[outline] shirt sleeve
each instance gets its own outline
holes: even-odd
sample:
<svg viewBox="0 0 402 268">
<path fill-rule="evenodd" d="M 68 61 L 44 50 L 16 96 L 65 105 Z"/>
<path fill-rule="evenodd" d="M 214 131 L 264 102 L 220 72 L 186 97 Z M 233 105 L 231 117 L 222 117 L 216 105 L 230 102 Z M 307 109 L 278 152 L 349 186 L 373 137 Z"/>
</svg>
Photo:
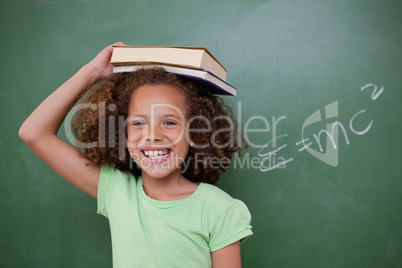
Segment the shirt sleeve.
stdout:
<svg viewBox="0 0 402 268">
<path fill-rule="evenodd" d="M 107 218 L 108 218 L 108 214 L 107 209 L 109 206 L 109 202 L 110 194 L 112 187 L 112 183 L 111 176 L 112 178 L 113 167 L 109 166 L 110 165 L 106 165 L 101 167 L 101 170 L 99 178 L 97 194 L 97 214 L 103 215 Z"/>
<path fill-rule="evenodd" d="M 235 200 L 235 202 L 225 211 L 220 215 L 217 221 L 212 230 L 210 238 L 209 245 L 211 252 L 218 250 L 227 246 L 239 240 L 240 240 L 240 243 L 244 242 L 247 238 L 253 234 L 251 230 L 252 226 L 250 225 L 251 219 L 251 215 L 248 209 L 244 203 L 239 200 Z"/>
</svg>

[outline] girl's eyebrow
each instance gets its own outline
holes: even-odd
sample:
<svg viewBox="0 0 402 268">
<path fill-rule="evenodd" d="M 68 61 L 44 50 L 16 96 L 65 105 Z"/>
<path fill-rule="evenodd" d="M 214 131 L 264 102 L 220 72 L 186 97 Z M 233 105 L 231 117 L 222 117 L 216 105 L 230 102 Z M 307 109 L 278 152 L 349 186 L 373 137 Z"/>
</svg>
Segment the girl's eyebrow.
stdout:
<svg viewBox="0 0 402 268">
<path fill-rule="evenodd" d="M 142 114 L 132 114 L 128 116 L 131 117 L 145 117 L 143 118 L 148 117 L 146 115 Z"/>
<path fill-rule="evenodd" d="M 132 114 L 128 116 L 129 120 L 131 118 L 137 117 L 148 118 L 148 116 L 144 114 Z M 177 115 L 173 114 L 164 114 L 161 116 L 165 118 L 172 117 L 177 119 L 181 119 L 181 117 Z"/>
<path fill-rule="evenodd" d="M 138 117 L 142 118 L 147 119 L 147 116 L 143 114 L 132 114 L 127 117 L 127 122 L 133 120 L 133 118 L 137 118 Z"/>
<path fill-rule="evenodd" d="M 177 119 L 181 119 L 181 117 L 174 114 L 166 114 L 162 116 L 165 117 L 172 117 Z"/>
</svg>

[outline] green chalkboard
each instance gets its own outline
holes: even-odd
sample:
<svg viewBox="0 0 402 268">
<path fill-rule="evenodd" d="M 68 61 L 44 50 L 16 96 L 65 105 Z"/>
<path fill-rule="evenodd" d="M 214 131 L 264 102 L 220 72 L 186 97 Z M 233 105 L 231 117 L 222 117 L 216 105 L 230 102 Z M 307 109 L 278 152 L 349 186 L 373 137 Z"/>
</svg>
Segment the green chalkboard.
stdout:
<svg viewBox="0 0 402 268">
<path fill-rule="evenodd" d="M 243 268 L 280 267 L 402 267 L 402 140 L 402 2 L 398 0 L 302 0 L 280 0 L 162 1 L 102 0 L 96 1 L 27 0 L 23 1 L 0 1 L 0 54 L 1 58 L 0 101 L 1 126 L 0 135 L 1 178 L 0 195 L 0 267 L 112 267 L 110 232 L 107 219 L 96 214 L 96 200 L 67 183 L 31 152 L 17 136 L 20 125 L 41 101 L 107 45 L 119 40 L 136 45 L 206 46 L 228 70 L 228 81 L 239 89 L 237 98 L 225 98 L 234 107 L 243 132 L 253 146 L 244 151 L 245 157 L 233 159 L 231 174 L 223 176 L 218 186 L 245 202 L 251 211 L 254 235 L 242 245 Z"/>
</svg>

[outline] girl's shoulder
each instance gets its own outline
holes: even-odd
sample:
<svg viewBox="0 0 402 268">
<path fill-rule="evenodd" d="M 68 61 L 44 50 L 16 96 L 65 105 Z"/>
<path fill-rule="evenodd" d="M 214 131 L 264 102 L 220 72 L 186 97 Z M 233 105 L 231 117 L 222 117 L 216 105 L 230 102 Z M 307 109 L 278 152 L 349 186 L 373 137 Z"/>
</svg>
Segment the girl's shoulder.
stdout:
<svg viewBox="0 0 402 268">
<path fill-rule="evenodd" d="M 225 211 L 229 209 L 238 209 L 242 210 L 247 209 L 244 203 L 240 200 L 234 198 L 224 191 L 216 186 L 209 184 L 205 183 L 201 183 L 199 187 L 202 187 L 200 196 L 202 200 L 201 202 L 207 207 L 211 208 L 214 212 L 220 213 Z"/>
<path fill-rule="evenodd" d="M 105 189 L 113 189 L 117 187 L 123 188 L 126 187 L 134 188 L 137 187 L 137 181 L 134 175 L 129 171 L 122 171 L 116 168 L 112 165 L 107 164 L 102 166 L 101 165 L 101 169 L 99 177 L 98 188 Z"/>
<path fill-rule="evenodd" d="M 207 221 L 207 226 L 209 226 L 211 235 L 214 239 L 210 238 L 215 241 L 211 244 L 213 248 L 220 249 L 217 246 L 216 238 L 231 232 L 239 234 L 233 242 L 240 239 L 242 243 L 245 239 L 245 238 L 252 234 L 250 222 L 251 222 L 251 215 L 246 205 L 240 200 L 233 198 L 227 193 L 214 185 L 206 184 L 201 184 L 204 193 L 203 197 L 204 199 L 199 203 L 202 207 L 202 218 Z M 227 239 L 226 236 L 223 240 Z M 217 240 L 220 241 L 219 237 Z"/>
<path fill-rule="evenodd" d="M 224 202 L 224 203 L 229 202 L 229 203 L 234 201 L 235 199 L 233 198 L 227 193 L 218 187 L 214 185 L 206 183 L 200 183 L 199 187 L 201 187 L 203 192 L 205 196 L 209 200 Z"/>
<path fill-rule="evenodd" d="M 114 165 L 110 164 L 105 164 L 107 165 L 102 165 L 101 168 L 100 176 L 102 176 L 106 177 L 110 179 L 116 179 L 116 180 L 120 179 L 124 179 L 128 180 L 131 179 L 135 179 L 134 175 L 132 172 L 128 171 L 123 171 L 115 167 Z"/>
</svg>

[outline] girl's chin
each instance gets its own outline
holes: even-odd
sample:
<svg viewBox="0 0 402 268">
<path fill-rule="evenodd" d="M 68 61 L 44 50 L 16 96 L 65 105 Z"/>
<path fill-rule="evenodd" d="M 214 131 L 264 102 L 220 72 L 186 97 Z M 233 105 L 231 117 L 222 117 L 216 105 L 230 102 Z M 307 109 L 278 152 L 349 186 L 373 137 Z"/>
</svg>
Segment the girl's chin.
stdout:
<svg viewBox="0 0 402 268">
<path fill-rule="evenodd" d="M 172 174 L 177 172 L 181 173 L 181 168 L 175 165 L 174 161 L 163 160 L 161 161 L 148 161 L 148 159 L 143 159 L 143 160 L 140 166 L 143 173 L 145 172 L 148 176 L 156 178 L 163 178 L 167 177 Z"/>
<path fill-rule="evenodd" d="M 177 172 L 181 173 L 181 170 L 179 169 L 174 170 L 168 169 L 164 169 L 158 168 L 154 169 L 146 168 L 147 169 L 142 169 L 142 177 L 144 178 L 145 173 L 147 177 L 157 178 L 158 179 L 162 179 L 167 177 L 172 174 Z"/>
</svg>

